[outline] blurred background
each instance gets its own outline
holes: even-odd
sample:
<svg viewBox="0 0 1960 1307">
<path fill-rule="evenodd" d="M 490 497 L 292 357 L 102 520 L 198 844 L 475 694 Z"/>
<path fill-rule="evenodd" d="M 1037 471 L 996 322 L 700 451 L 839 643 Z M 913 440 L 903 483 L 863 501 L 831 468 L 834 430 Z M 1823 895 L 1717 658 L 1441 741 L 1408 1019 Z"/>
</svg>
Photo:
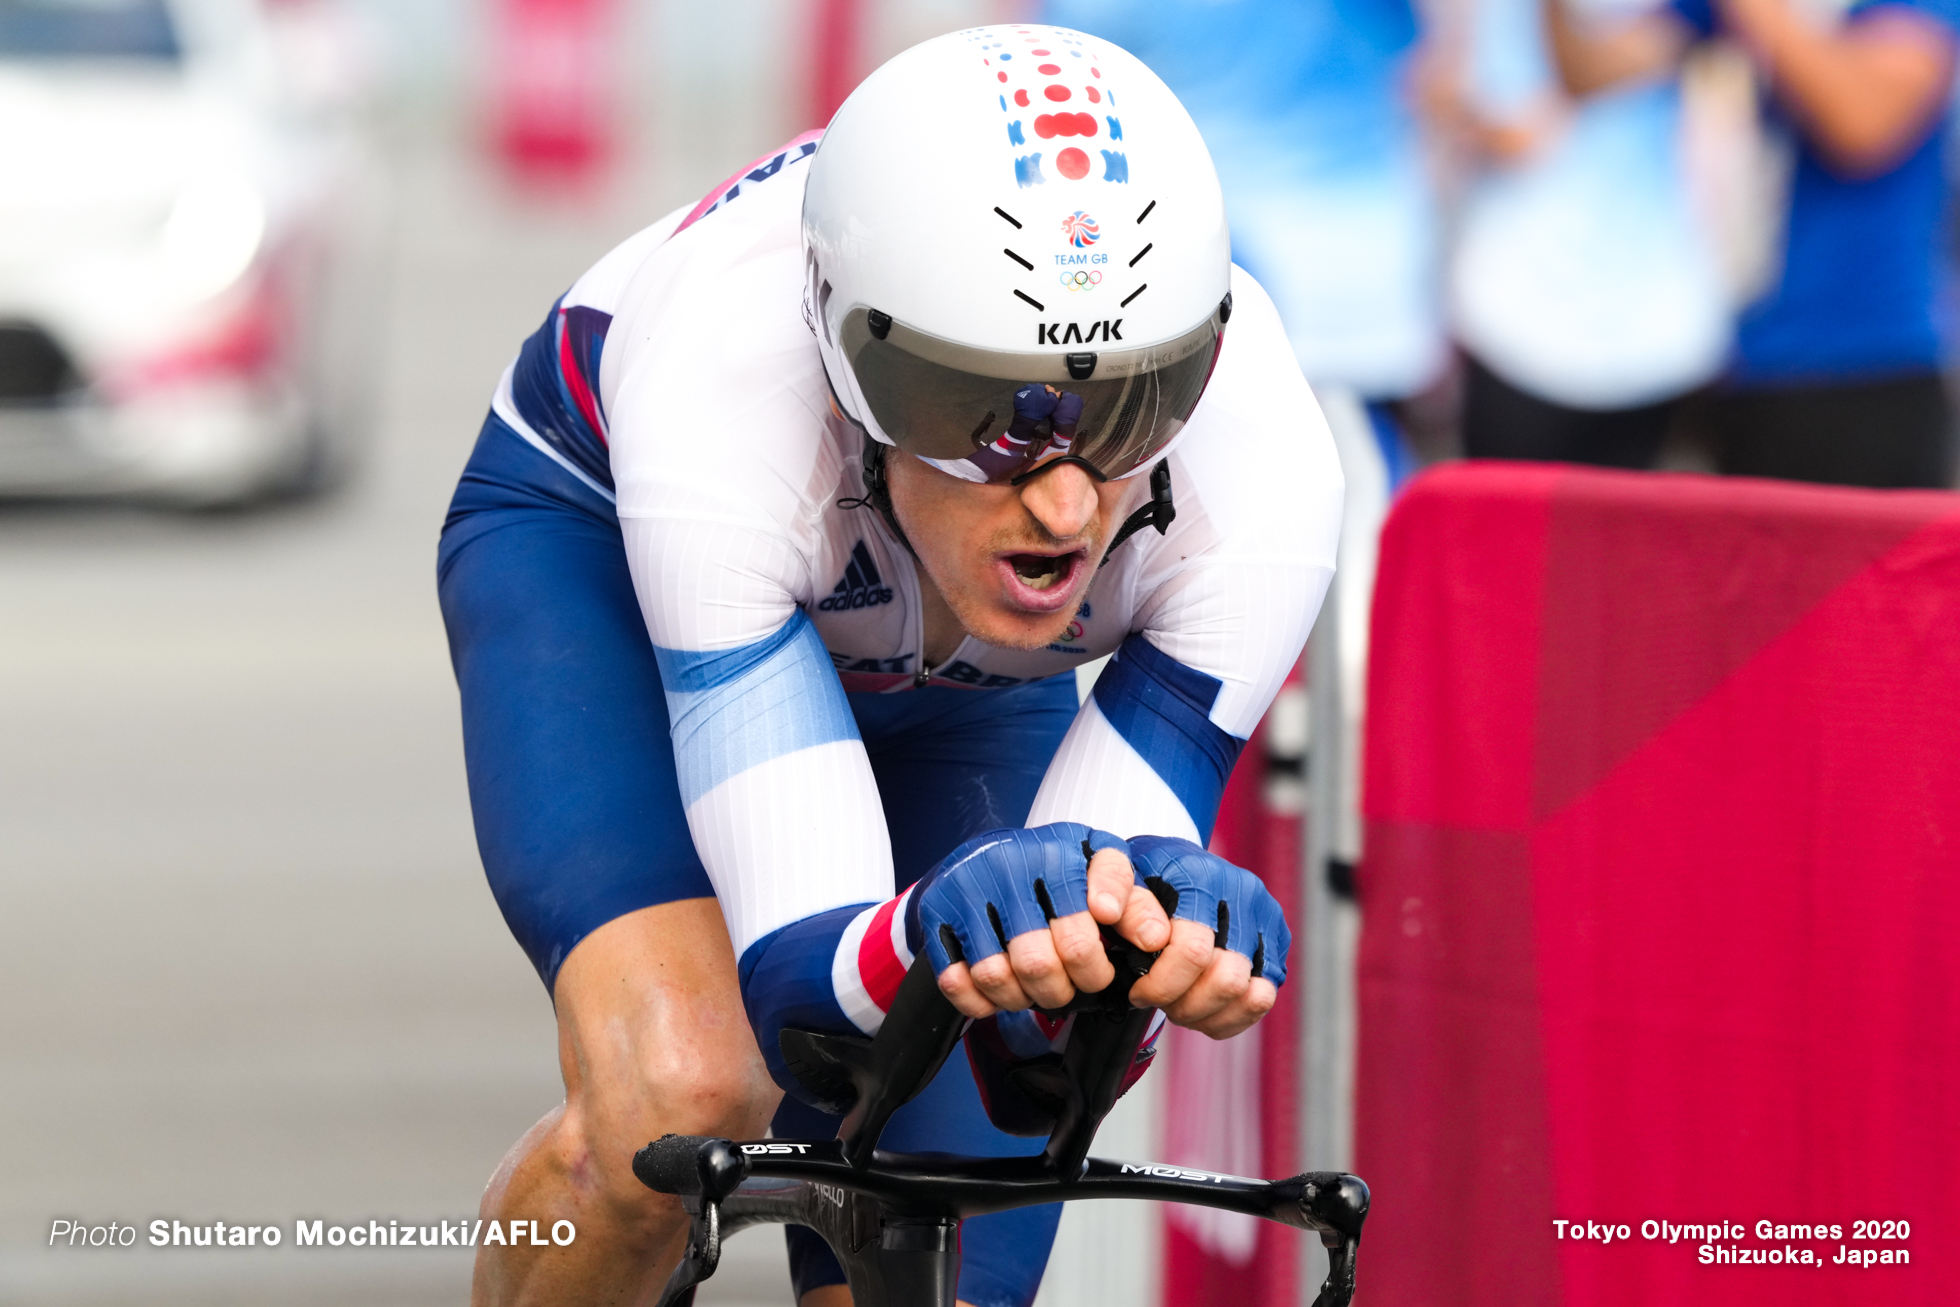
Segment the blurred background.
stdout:
<svg viewBox="0 0 1960 1307">
<path fill-rule="evenodd" d="M 1817 229 L 1799 207 L 1823 182 L 1767 75 L 1735 42 L 1678 40 L 1622 84 L 1580 87 L 1531 0 L 721 0 L 0 0 L 0 981 L 0 1303 L 439 1303 L 466 1299 L 469 1259 L 445 1252 L 93 1253 L 46 1247 L 50 1221 L 462 1219 L 509 1143 L 560 1098 L 550 1008 L 483 886 L 468 817 L 455 700 L 431 579 L 437 528 L 501 368 L 565 286 L 612 245 L 830 112 L 866 70 L 916 40 L 979 23 L 1038 18 L 1090 30 L 1139 53 L 1186 99 L 1218 157 L 1240 261 L 1271 289 L 1339 440 L 1351 490 L 1341 578 L 1311 652 L 1316 764 L 1309 909 L 1298 1097 L 1251 1104 L 1251 1119 L 1289 1119 L 1310 1165 L 1344 1166 L 1350 1153 L 1357 745 L 1375 536 L 1397 490 L 1418 467 L 1464 454 L 1947 486 L 1946 81 L 1875 177 L 1918 169 L 1882 218 Z M 1850 456 L 1792 471 L 1748 463 L 1744 403 L 1816 394 L 1857 414 L 1907 415 L 1930 435 L 1883 467 Z M 1218 1094 L 1246 1070 L 1184 1046 L 1111 1125 L 1103 1150 L 1241 1170 L 1260 1166 L 1258 1139 L 1164 1124 L 1163 1093 Z M 1050 1301 L 1154 1301 L 1163 1290 L 1155 1215 L 1070 1216 Z M 1799 301 L 1795 258 L 1859 266 L 1901 242 L 1924 255 L 1894 276 L 1897 341 L 1824 294 L 1822 349 L 1763 344 L 1765 303 Z M 785 1302 L 777 1243 L 742 1239 L 703 1303 Z M 1253 1256 L 1243 1230 L 1202 1225 L 1178 1235 L 1232 1266 Z M 1281 807 L 1307 714 L 1268 727 Z M 1584 0 L 1608 34 L 1654 20 L 1638 0 Z"/>
<path fill-rule="evenodd" d="M 49 1250 L 50 1221 L 463 1218 L 504 1150 L 561 1096 L 549 1003 L 486 893 L 469 823 L 454 688 L 432 582 L 436 532 L 500 371 L 565 286 L 610 246 L 810 122 L 814 86 L 797 53 L 817 39 L 810 8 L 783 0 L 718 5 L 424 1 L 6 3 L 0 11 L 0 650 L 0 1303 L 457 1303 L 467 1300 L 469 1254 L 359 1251 L 210 1254 Z M 986 4 L 937 3 L 868 9 L 848 34 L 865 58 L 994 15 Z M 741 1242 L 719 1301 L 786 1301 L 779 1238 Z"/>
</svg>

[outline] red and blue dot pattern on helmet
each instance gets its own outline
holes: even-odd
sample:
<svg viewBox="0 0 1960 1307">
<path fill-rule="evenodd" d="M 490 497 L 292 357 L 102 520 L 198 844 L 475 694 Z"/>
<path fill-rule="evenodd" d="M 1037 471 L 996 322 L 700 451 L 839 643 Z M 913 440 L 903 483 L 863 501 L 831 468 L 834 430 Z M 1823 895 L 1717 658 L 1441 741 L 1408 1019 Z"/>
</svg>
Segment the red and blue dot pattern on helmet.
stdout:
<svg viewBox="0 0 1960 1307">
<path fill-rule="evenodd" d="M 1116 144 L 1123 140 L 1122 124 L 1116 113 L 1116 93 L 1106 84 L 1096 51 L 1077 35 L 1060 29 L 1027 27 L 1011 29 L 978 29 L 965 34 L 995 78 L 999 105 L 1007 119 L 1006 130 L 1017 186 L 1024 188 L 1048 183 L 1043 159 L 1057 176 L 1068 181 L 1098 180 L 1123 184 L 1129 181 L 1127 155 L 1120 149 L 1101 148 L 1103 141 Z M 1052 148 L 1019 153 L 1045 142 L 1056 142 Z M 1092 152 L 1101 156 L 1102 170 L 1098 179 Z"/>
<path fill-rule="evenodd" d="M 1085 248 L 1096 243 L 1100 237 L 1100 228 L 1095 219 L 1085 212 L 1078 210 L 1061 221 L 1062 231 L 1074 248 Z"/>
</svg>

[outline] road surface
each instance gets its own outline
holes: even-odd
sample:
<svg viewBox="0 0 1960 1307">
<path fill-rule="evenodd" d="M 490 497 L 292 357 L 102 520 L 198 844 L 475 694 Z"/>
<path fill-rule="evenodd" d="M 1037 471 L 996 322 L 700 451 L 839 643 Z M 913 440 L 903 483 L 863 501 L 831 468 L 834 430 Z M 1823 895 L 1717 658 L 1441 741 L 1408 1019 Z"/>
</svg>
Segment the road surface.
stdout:
<svg viewBox="0 0 1960 1307">
<path fill-rule="evenodd" d="M 417 135 L 399 151 L 398 234 L 385 311 L 381 411 L 360 480 L 331 503 L 241 515 L 189 517 L 129 508 L 0 506 L 0 988 L 0 1302 L 69 1307 L 98 1304 L 411 1307 L 467 1301 L 468 1252 L 293 1248 L 293 1221 L 433 1223 L 473 1216 L 483 1183 L 510 1142 L 561 1098 L 548 998 L 501 922 L 481 875 L 469 822 L 454 689 L 432 583 L 437 528 L 500 368 L 567 283 L 613 242 L 715 180 L 715 160 L 583 213 L 528 211 L 510 204 L 453 149 Z M 283 1226 L 282 1248 L 193 1252 L 47 1247 L 54 1220 L 146 1225 L 154 1218 Z M 704 1303 L 788 1302 L 778 1238 L 762 1232 L 737 1241 Z"/>
</svg>

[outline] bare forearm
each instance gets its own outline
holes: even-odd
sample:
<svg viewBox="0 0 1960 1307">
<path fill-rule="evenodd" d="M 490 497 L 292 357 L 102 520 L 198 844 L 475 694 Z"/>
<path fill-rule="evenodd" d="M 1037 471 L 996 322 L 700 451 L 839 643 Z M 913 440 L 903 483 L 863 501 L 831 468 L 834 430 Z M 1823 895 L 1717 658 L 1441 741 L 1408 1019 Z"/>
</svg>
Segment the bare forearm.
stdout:
<svg viewBox="0 0 1960 1307">
<path fill-rule="evenodd" d="M 1597 93 L 1620 84 L 1664 75 L 1675 66 L 1688 38 L 1680 23 L 1665 14 L 1650 14 L 1607 27 L 1582 21 L 1569 12 L 1567 0 L 1542 0 L 1546 35 L 1565 90 L 1575 97 Z"/>
<path fill-rule="evenodd" d="M 1855 24 L 1826 29 L 1815 25 L 1781 0 L 1727 0 L 1723 11 L 1728 22 L 1767 68 L 1777 93 L 1826 160 L 1849 174 L 1867 175 L 1888 170 L 1920 143 L 1943 107 L 1953 71 L 1953 38 L 1933 21 L 1905 11 L 1884 12 Z"/>
</svg>

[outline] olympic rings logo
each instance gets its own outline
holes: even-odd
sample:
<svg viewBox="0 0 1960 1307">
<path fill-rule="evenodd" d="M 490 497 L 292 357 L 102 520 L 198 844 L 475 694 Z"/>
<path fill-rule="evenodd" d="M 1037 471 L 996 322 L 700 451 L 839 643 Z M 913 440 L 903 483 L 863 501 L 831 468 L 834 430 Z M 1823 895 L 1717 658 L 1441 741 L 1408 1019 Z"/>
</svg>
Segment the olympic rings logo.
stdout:
<svg viewBox="0 0 1960 1307">
<path fill-rule="evenodd" d="M 1095 288 L 1103 280 L 1103 274 L 1096 270 L 1077 270 L 1059 274 L 1059 281 L 1062 287 L 1070 291 L 1085 291 Z"/>
</svg>

